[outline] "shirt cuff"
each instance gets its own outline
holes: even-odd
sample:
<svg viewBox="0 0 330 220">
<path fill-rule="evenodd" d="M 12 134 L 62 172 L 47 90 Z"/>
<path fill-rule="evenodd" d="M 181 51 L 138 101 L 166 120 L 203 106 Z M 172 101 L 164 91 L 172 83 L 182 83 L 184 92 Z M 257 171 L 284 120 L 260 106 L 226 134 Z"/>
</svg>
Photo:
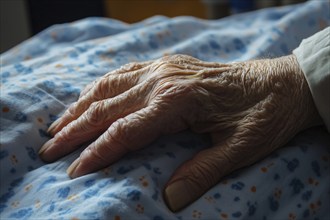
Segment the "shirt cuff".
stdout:
<svg viewBox="0 0 330 220">
<path fill-rule="evenodd" d="M 299 64 L 304 74 L 309 86 L 315 104 L 317 109 L 327 128 L 328 132 L 330 132 L 330 27 L 327 28 L 302 41 L 298 48 L 297 48 L 292 52 L 297 58 Z"/>
</svg>

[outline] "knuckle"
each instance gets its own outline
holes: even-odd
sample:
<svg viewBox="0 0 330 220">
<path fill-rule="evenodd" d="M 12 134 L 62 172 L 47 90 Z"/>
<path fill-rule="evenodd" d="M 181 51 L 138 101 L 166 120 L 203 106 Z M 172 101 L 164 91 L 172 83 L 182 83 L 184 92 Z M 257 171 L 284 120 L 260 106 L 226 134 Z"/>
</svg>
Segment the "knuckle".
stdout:
<svg viewBox="0 0 330 220">
<path fill-rule="evenodd" d="M 55 144 L 56 142 L 59 143 L 64 143 L 69 141 L 71 136 L 70 134 L 71 134 L 72 127 L 72 123 L 69 123 L 68 125 L 64 127 L 61 131 L 56 134 L 54 138 Z"/>
<path fill-rule="evenodd" d="M 84 115 L 84 116 L 87 120 L 87 121 L 93 125 L 98 125 L 98 124 L 103 122 L 104 121 L 105 113 L 104 115 L 105 103 L 102 101 L 99 101 L 92 103 L 89 108 Z"/>
<path fill-rule="evenodd" d="M 96 88 L 93 92 L 94 99 L 99 100 L 107 98 L 115 97 L 115 96 L 124 92 L 128 90 L 134 85 L 138 82 L 139 79 L 136 71 L 123 75 L 112 75 L 99 81 L 99 82 Z"/>
<path fill-rule="evenodd" d="M 192 174 L 187 177 L 188 181 L 195 183 L 196 187 L 198 187 L 199 191 L 207 189 L 215 184 L 219 181 L 218 174 L 218 168 L 210 161 L 197 161 L 199 162 L 195 162 L 192 166 L 191 165 L 190 172 Z"/>
<path fill-rule="evenodd" d="M 96 89 L 94 90 L 93 95 L 95 100 L 100 100 L 116 96 L 119 92 L 120 86 L 122 85 L 121 83 L 122 79 L 121 81 L 122 76 L 110 76 L 104 79 L 99 82 Z"/>
<path fill-rule="evenodd" d="M 242 154 L 238 150 L 236 153 L 232 153 L 233 149 L 225 150 L 227 149 L 220 148 L 215 151 L 209 152 L 203 151 L 196 155 L 193 161 L 189 165 L 188 171 L 189 175 L 187 179 L 197 184 L 199 188 L 204 189 L 209 187 L 219 182 L 219 181 L 223 176 L 227 175 L 237 169 L 242 167 L 243 164 L 241 162 Z"/>
<path fill-rule="evenodd" d="M 192 98 L 197 97 L 195 93 L 196 89 L 196 88 L 193 82 L 183 82 L 180 80 L 171 79 L 167 80 L 160 80 L 156 85 L 154 88 L 154 96 L 160 96 L 165 99 L 169 100 L 173 100 L 184 98 L 183 102 L 187 102 Z"/>
<path fill-rule="evenodd" d="M 238 139 L 234 138 L 234 140 L 227 141 L 226 146 L 219 148 L 217 152 L 218 158 L 220 158 L 223 160 L 223 164 L 226 164 L 227 169 L 226 167 L 227 172 L 230 172 L 242 167 L 248 165 L 252 162 L 255 162 L 254 159 L 259 153 L 261 151 L 257 149 L 261 149 L 259 144 L 255 141 L 254 143 L 249 141 L 244 137 L 237 137 Z"/>
<path fill-rule="evenodd" d="M 100 99 L 105 97 L 107 92 L 109 89 L 109 78 L 111 78 L 113 77 L 108 77 L 108 78 L 104 78 L 98 82 L 93 91 L 93 95 L 95 99 L 99 98 Z"/>
<path fill-rule="evenodd" d="M 238 151 L 238 150 L 233 147 L 227 147 L 224 149 L 218 149 L 216 156 L 217 156 L 219 160 L 224 161 L 223 163 L 228 165 L 231 166 L 235 165 L 239 163 L 238 156 L 242 153 Z"/>
<path fill-rule="evenodd" d="M 68 109 L 67 109 L 65 114 L 70 116 L 74 116 L 77 112 L 78 104 L 78 102 L 75 102 L 71 104 Z"/>
<path fill-rule="evenodd" d="M 107 142 L 114 142 L 123 147 L 126 148 L 128 147 L 129 139 L 130 138 L 127 134 L 127 120 L 124 118 L 120 118 L 111 125 L 110 129 L 107 130 L 106 133 L 105 137 Z"/>
<path fill-rule="evenodd" d="M 137 62 L 131 62 L 130 65 L 130 70 L 133 71 L 137 70 L 143 67 L 143 63 Z"/>
<path fill-rule="evenodd" d="M 124 65 L 121 67 L 120 68 L 118 73 L 120 74 L 123 73 L 134 71 L 139 69 L 143 67 L 143 63 L 135 62 L 130 62 L 132 63 L 128 63 Z"/>
<path fill-rule="evenodd" d="M 98 145 L 91 145 L 90 147 L 86 148 L 83 152 L 84 154 L 88 154 L 88 157 L 93 158 L 92 162 L 99 164 L 100 163 L 106 162 L 106 157 L 102 154 L 97 146 Z"/>
<path fill-rule="evenodd" d="M 125 125 L 127 124 L 127 120 L 124 118 L 120 118 L 114 122 L 111 126 L 112 127 L 111 131 L 113 135 L 114 136 L 120 139 L 124 139 L 122 137 L 126 136 L 124 135 L 126 128 L 125 128 L 126 126 Z"/>
</svg>

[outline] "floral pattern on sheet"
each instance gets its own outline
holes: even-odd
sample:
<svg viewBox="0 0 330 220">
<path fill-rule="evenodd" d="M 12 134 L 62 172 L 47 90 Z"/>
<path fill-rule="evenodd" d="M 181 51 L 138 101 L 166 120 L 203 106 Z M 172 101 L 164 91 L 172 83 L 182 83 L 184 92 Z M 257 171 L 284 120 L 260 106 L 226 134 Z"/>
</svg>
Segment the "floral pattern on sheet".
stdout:
<svg viewBox="0 0 330 220">
<path fill-rule="evenodd" d="M 330 24 L 329 2 L 316 0 L 300 5 L 270 9 L 234 16 L 219 20 L 209 21 L 188 17 L 169 18 L 158 16 L 150 18 L 139 23 L 129 25 L 116 20 L 104 18 L 90 18 L 67 24 L 57 25 L 51 27 L 1 55 L 1 94 L 0 105 L 1 119 L 0 166 L 1 176 L 0 199 L 0 219 L 112 219 L 116 220 L 133 219 L 150 219 L 154 220 L 183 219 L 324 219 L 329 218 L 330 178 L 329 174 L 330 152 L 330 135 L 321 127 L 310 129 L 298 135 L 285 146 L 258 163 L 229 175 L 187 208 L 177 213 L 170 212 L 163 201 L 162 189 L 173 172 L 180 164 L 202 149 L 212 146 L 208 135 L 197 135 L 188 131 L 177 134 L 162 137 L 142 150 L 129 154 L 118 162 L 100 171 L 73 180 L 69 179 L 65 171 L 81 150 L 75 152 L 51 164 L 44 164 L 38 157 L 38 150 L 49 138 L 46 131 L 50 124 L 76 99 L 84 86 L 107 72 L 127 63 L 159 58 L 165 55 L 181 53 L 191 55 L 200 59 L 209 61 L 228 62 L 264 57 L 286 55 L 299 45 L 300 41 Z"/>
</svg>

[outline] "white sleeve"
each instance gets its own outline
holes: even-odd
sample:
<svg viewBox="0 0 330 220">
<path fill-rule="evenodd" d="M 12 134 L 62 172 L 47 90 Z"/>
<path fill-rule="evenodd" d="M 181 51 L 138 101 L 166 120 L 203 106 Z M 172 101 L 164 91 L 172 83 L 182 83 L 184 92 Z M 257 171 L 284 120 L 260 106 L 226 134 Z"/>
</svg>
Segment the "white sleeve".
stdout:
<svg viewBox="0 0 330 220">
<path fill-rule="evenodd" d="M 327 28 L 319 32 L 308 38 L 303 40 L 299 47 L 294 50 L 293 53 L 296 56 L 301 68 L 304 73 L 317 109 L 323 121 L 327 128 L 328 132 L 330 132 L 330 27 Z"/>
</svg>

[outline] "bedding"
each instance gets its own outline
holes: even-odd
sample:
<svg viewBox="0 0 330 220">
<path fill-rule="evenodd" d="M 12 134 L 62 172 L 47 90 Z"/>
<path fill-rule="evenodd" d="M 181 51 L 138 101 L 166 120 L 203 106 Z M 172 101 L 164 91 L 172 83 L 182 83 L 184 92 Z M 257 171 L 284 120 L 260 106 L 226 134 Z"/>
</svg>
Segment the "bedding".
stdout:
<svg viewBox="0 0 330 220">
<path fill-rule="evenodd" d="M 0 219 L 112 219 L 116 220 L 133 219 L 150 219 L 154 220 L 187 219 L 330 219 L 330 193 L 330 136 L 323 127 L 311 128 L 299 134 L 283 147 L 252 166 L 237 171 L 225 178 L 188 207 L 174 214 L 166 207 L 162 195 L 163 188 L 173 172 L 180 164 L 202 149 L 211 146 L 210 138 L 206 135 L 197 134 L 187 131 L 178 134 L 163 136 L 142 150 L 131 153 L 116 163 L 100 171 L 75 179 L 70 179 L 65 172 L 68 167 L 86 145 L 79 150 L 51 164 L 45 164 L 38 157 L 38 150 L 49 139 L 47 128 L 70 104 L 76 100 L 84 86 L 106 73 L 127 63 L 149 60 L 172 54 L 187 54 L 206 61 L 229 62 L 286 55 L 291 53 L 303 39 L 328 26 L 330 22 L 330 2 L 315 0 L 302 4 L 268 9 L 232 16 L 218 20 L 203 20 L 186 16 L 171 18 L 156 16 L 134 24 L 127 24 L 110 18 L 88 18 L 71 23 L 56 25 L 49 28 L 1 55 L 1 90 L 0 109 L 1 113 L 0 162 L 1 179 L 0 196 Z"/>
</svg>

